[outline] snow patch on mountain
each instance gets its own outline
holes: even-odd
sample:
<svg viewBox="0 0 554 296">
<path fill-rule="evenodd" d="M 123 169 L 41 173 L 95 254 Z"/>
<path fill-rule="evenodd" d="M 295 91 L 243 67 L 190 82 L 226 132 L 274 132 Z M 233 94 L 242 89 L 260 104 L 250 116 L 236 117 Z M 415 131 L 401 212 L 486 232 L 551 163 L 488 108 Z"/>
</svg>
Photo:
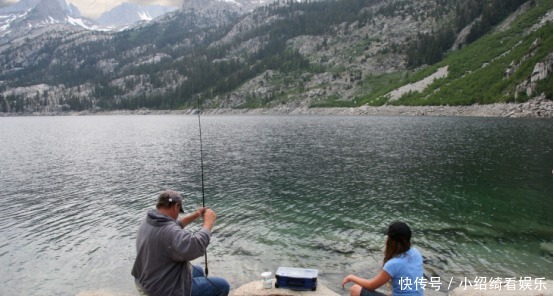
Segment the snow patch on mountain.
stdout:
<svg viewBox="0 0 554 296">
<path fill-rule="evenodd" d="M 137 22 L 144 21 L 148 22 L 158 17 L 167 13 L 179 9 L 176 7 L 170 7 L 158 5 L 144 6 L 131 3 L 123 3 L 120 5 L 115 7 L 111 10 L 102 14 L 97 20 L 100 24 L 119 27 L 129 25 Z"/>
<path fill-rule="evenodd" d="M 147 13 L 149 12 L 144 12 L 140 11 L 138 13 L 141 20 L 150 21 L 154 18 Z"/>
</svg>

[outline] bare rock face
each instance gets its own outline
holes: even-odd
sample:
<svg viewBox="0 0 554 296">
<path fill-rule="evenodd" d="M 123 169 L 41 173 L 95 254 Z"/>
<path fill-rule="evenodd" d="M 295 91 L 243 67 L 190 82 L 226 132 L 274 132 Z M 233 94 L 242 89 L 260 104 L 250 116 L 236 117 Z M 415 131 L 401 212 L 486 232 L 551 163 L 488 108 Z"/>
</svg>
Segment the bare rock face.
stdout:
<svg viewBox="0 0 554 296">
<path fill-rule="evenodd" d="M 553 65 L 552 53 L 545 61 L 536 64 L 533 71 L 528 79 L 516 87 L 516 91 L 514 95 L 517 99 L 522 93 L 529 97 L 533 96 L 538 83 L 539 82 L 545 79 L 550 75 L 552 75 Z"/>
<path fill-rule="evenodd" d="M 548 60 L 544 62 L 540 62 L 536 64 L 532 73 L 530 80 L 532 82 L 536 82 L 547 78 L 549 74 L 552 74 L 553 62 L 552 58 L 552 54 L 551 54 Z"/>
</svg>

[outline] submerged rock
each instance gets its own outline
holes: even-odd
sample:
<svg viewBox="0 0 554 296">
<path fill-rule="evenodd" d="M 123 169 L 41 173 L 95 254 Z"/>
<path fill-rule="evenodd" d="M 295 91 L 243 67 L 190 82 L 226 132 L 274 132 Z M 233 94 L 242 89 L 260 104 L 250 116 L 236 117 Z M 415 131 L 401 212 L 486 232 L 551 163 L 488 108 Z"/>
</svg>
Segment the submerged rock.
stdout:
<svg viewBox="0 0 554 296">
<path fill-rule="evenodd" d="M 553 254 L 553 246 L 552 242 L 548 243 L 542 242 L 540 245 L 541 252 L 548 253 L 551 257 Z"/>
</svg>

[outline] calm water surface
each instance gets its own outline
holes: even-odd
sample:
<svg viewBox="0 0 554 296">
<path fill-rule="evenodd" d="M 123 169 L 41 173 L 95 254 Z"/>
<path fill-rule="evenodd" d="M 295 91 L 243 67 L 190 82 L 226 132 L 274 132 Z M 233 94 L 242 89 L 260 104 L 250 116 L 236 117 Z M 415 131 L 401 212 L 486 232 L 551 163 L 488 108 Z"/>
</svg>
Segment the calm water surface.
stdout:
<svg viewBox="0 0 554 296">
<path fill-rule="evenodd" d="M 208 255 L 210 274 L 226 277 L 234 288 L 258 278 L 263 270 L 275 271 L 279 266 L 319 268 L 321 282 L 338 293 L 347 294 L 339 288 L 341 279 L 351 272 L 370 278 L 380 270 L 385 239 L 382 230 L 395 219 L 409 222 L 414 232 L 413 243 L 424 255 L 426 276 L 438 276 L 445 282 L 478 277 L 527 277 L 552 279 L 552 142 L 552 120 L 528 119 L 408 117 L 272 116 L 206 116 L 201 117 L 203 130 L 206 203 L 219 214 Z M 169 187 L 186 194 L 186 207 L 190 212 L 202 204 L 197 116 L 150 116 L 26 117 L 0 118 L 0 216 L 0 295 L 74 295 L 80 291 L 103 290 L 135 294 L 130 272 L 135 254 L 135 233 L 148 208 L 153 208 L 157 193 Z"/>
</svg>

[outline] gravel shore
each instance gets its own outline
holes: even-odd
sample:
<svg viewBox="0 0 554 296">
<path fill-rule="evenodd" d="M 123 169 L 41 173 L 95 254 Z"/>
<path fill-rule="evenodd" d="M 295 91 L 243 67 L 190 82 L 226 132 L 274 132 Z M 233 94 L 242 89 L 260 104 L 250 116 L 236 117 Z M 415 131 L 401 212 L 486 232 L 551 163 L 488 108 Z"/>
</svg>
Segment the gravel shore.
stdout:
<svg viewBox="0 0 554 296">
<path fill-rule="evenodd" d="M 205 110 L 205 114 L 266 114 L 270 115 L 287 114 L 322 115 L 361 115 L 384 116 L 463 116 L 486 117 L 503 117 L 526 118 L 552 118 L 553 114 L 553 102 L 543 98 L 537 98 L 524 103 L 498 103 L 486 105 L 454 106 L 388 106 L 388 105 L 376 107 L 364 106 L 352 108 L 318 108 L 296 107 L 286 106 L 268 109 L 217 109 Z"/>
<path fill-rule="evenodd" d="M 499 103 L 484 105 L 480 105 L 476 104 L 468 106 L 392 106 L 388 105 L 376 107 L 366 106 L 347 108 L 309 108 L 305 106 L 285 105 L 272 108 L 244 109 L 207 109 L 203 110 L 203 114 L 254 115 L 340 115 L 395 116 L 456 116 L 489 117 L 534 118 L 553 118 L 553 102 L 542 97 L 538 97 L 524 103 Z M 138 115 L 161 114 L 196 114 L 197 109 L 175 110 L 157 110 L 140 109 L 136 110 L 121 110 L 102 112 L 103 111 L 95 112 L 88 111 L 76 112 L 45 112 L 23 113 L 0 113 L 0 117 L 5 116 L 69 116 L 96 115 Z"/>
<path fill-rule="evenodd" d="M 524 103 L 501 103 L 486 105 L 456 106 L 382 106 L 376 107 L 364 106 L 352 108 L 315 108 L 288 106 L 284 106 L 273 108 L 243 109 L 210 109 L 204 110 L 204 114 L 227 114 L 274 115 L 361 115 L 384 116 L 464 116 L 487 117 L 515 117 L 519 118 L 530 117 L 540 117 L 553 118 L 553 102 L 542 98 L 538 98 Z M 182 113 L 193 113 L 197 110 L 163 111 L 141 110 L 126 111 L 133 114 Z"/>
</svg>

